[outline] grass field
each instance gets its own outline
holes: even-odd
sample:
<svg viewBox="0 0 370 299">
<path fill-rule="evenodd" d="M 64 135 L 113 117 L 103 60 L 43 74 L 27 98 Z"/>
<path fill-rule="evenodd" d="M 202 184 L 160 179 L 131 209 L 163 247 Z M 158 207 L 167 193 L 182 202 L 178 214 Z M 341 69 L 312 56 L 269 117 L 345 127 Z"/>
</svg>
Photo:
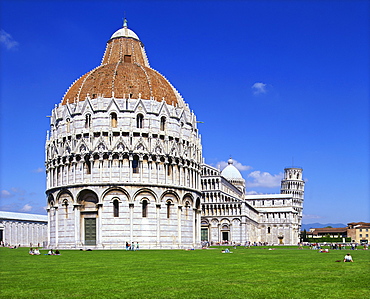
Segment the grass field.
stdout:
<svg viewBox="0 0 370 299">
<path fill-rule="evenodd" d="M 295 247 L 276 247 L 275 251 L 264 247 L 253 247 L 249 249 L 240 247 L 232 250 L 234 254 L 222 254 L 220 248 L 190 251 L 174 250 L 108 251 L 76 251 L 68 250 L 62 251 L 60 256 L 46 256 L 47 250 L 41 250 L 41 256 L 29 256 L 27 248 L 12 249 L 0 248 L 1 285 L 0 298 L 285 298 L 370 298 L 370 251 L 360 250 L 353 251 L 333 250 L 328 253 L 321 253 L 305 248 L 301 251 Z M 334 262 L 342 259 L 347 252 L 351 252 L 354 263 Z"/>
</svg>

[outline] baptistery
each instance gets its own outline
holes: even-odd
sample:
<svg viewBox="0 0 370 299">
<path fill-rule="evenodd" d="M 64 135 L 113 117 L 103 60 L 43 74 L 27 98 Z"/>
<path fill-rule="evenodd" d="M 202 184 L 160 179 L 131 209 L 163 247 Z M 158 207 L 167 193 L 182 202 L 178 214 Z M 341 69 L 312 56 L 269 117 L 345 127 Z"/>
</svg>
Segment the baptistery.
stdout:
<svg viewBox="0 0 370 299">
<path fill-rule="evenodd" d="M 115 32 L 107 42 L 101 64 L 80 77 L 69 87 L 61 101 L 52 111 L 46 145 L 47 204 L 49 228 L 48 237 L 49 247 L 68 248 L 121 248 L 127 244 L 140 244 L 140 248 L 191 248 L 200 243 L 201 192 L 200 181 L 202 150 L 196 117 L 179 93 L 165 77 L 150 66 L 143 44 L 136 33 L 129 29 L 125 20 L 123 27 Z"/>
</svg>

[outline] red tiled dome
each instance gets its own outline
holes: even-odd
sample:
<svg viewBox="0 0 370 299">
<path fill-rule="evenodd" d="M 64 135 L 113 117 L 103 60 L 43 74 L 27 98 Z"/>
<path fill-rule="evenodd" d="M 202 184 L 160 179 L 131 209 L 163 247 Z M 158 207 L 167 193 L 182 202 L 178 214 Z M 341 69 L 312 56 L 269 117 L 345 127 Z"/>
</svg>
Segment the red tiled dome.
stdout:
<svg viewBox="0 0 370 299">
<path fill-rule="evenodd" d="M 121 98 L 132 98 L 153 99 L 159 101 L 165 100 L 167 104 L 177 105 L 179 96 L 169 82 L 160 74 L 156 71 L 150 68 L 144 49 L 143 45 L 134 33 L 126 27 L 124 27 L 113 34 L 111 39 L 108 41 L 101 65 L 79 78 L 67 91 L 62 101 L 63 105 L 85 100 L 88 95 L 91 99 L 99 96 Z"/>
</svg>

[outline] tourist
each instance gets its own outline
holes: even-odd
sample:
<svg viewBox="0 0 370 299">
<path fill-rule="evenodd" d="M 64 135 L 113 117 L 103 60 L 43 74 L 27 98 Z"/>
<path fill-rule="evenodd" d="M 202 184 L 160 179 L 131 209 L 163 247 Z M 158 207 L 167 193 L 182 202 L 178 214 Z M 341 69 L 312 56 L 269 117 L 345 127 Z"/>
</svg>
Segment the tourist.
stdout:
<svg viewBox="0 0 370 299">
<path fill-rule="evenodd" d="M 129 245 L 127 241 L 126 244 L 126 250 L 129 250 Z"/>
<path fill-rule="evenodd" d="M 40 255 L 39 249 L 37 248 L 35 249 L 33 254 L 36 255 Z"/>
<path fill-rule="evenodd" d="M 351 257 L 350 253 L 346 253 L 348 254 L 345 256 L 343 261 L 346 262 L 353 262 L 352 255 Z"/>
<path fill-rule="evenodd" d="M 52 249 L 50 249 L 47 255 L 54 255 L 54 253 Z"/>
<path fill-rule="evenodd" d="M 139 243 L 137 242 L 136 246 L 136 250 L 139 250 Z"/>
<path fill-rule="evenodd" d="M 29 255 L 34 255 L 34 253 L 33 248 L 30 248 L 29 253 Z"/>
<path fill-rule="evenodd" d="M 60 255 L 60 253 L 58 249 L 57 248 L 54 255 Z"/>
</svg>

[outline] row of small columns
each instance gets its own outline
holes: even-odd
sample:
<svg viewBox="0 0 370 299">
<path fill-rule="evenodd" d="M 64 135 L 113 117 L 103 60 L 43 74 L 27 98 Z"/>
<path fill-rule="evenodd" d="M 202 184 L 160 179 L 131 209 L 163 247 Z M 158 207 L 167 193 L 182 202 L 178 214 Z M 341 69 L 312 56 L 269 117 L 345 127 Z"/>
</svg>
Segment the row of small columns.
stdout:
<svg viewBox="0 0 370 299">
<path fill-rule="evenodd" d="M 219 203 L 225 203 L 223 202 L 228 201 L 231 202 L 235 200 L 231 197 L 224 195 L 220 193 L 216 193 L 203 192 L 203 202 L 208 203 L 214 203 L 212 202 Z"/>
<path fill-rule="evenodd" d="M 202 179 L 202 190 L 216 190 L 220 189 L 220 183 L 219 179 Z"/>
<path fill-rule="evenodd" d="M 47 225 L 45 224 L 25 222 L 7 221 L 3 223 L 4 227 L 4 234 L 3 239 L 4 243 L 7 243 L 13 245 L 17 245 L 21 244 L 21 246 L 39 246 L 37 245 L 43 246 L 42 243 L 46 234 Z"/>
<path fill-rule="evenodd" d="M 71 163 L 68 158 L 65 163 L 59 162 L 57 166 L 53 166 L 53 163 L 47 163 L 50 165 L 47 169 L 47 187 L 49 188 L 76 183 L 76 169 L 78 164 L 82 163 L 81 180 L 83 183 L 85 174 L 92 182 L 93 180 L 94 171 L 93 173 L 95 159 L 94 158 L 95 154 L 91 154 L 89 159 L 90 165 L 90 173 L 85 173 L 85 168 L 86 164 L 85 157 L 88 155 L 83 155 L 78 162 L 75 155 Z M 168 184 L 168 167 L 178 165 L 179 169 L 177 184 L 187 186 L 192 188 L 199 189 L 200 173 L 200 167 L 191 162 L 190 165 L 179 163 L 177 165 L 173 158 L 172 163 L 169 163 L 168 158 L 165 157 L 164 166 L 164 180 L 163 184 Z M 138 161 L 140 181 L 143 181 L 144 163 L 143 154 L 130 154 L 128 159 L 129 179 L 131 181 L 133 177 L 133 165 L 134 155 L 138 155 L 139 159 Z M 102 180 L 104 158 L 104 154 L 99 154 L 99 180 Z M 110 154 L 108 160 L 109 166 L 106 168 L 110 169 L 109 178 L 110 182 L 112 178 L 113 154 Z M 150 156 L 148 156 L 148 167 L 149 182 L 152 183 L 152 172 L 149 166 L 149 163 L 154 162 Z M 161 163 L 160 158 L 155 160 L 157 173 L 155 180 L 159 184 L 159 164 Z M 123 154 L 119 154 L 119 162 L 118 169 L 123 169 Z M 72 182 L 70 181 L 69 174 L 69 167 L 70 163 L 74 168 Z M 170 175 L 173 177 L 171 179 L 173 184 L 175 178 L 175 172 L 172 168 Z M 122 181 L 122 171 L 119 171 L 119 181 Z M 63 175 L 64 171 L 67 171 L 66 179 L 63 181 Z M 185 171 L 180 171 L 182 167 Z M 186 175 L 190 176 L 187 179 Z"/>
<path fill-rule="evenodd" d="M 215 216 L 234 215 L 240 215 L 241 213 L 241 205 L 239 204 L 203 204 L 202 207 L 202 215 L 205 216 Z"/>
</svg>

